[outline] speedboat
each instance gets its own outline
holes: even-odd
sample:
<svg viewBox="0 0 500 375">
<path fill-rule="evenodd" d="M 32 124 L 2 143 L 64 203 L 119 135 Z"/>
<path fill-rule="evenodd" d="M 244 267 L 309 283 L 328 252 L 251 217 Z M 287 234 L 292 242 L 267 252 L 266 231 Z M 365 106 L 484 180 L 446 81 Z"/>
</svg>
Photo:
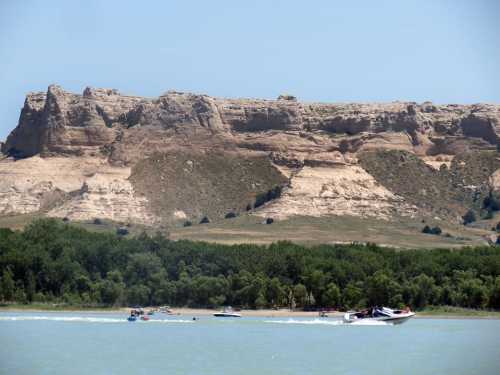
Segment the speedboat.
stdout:
<svg viewBox="0 0 500 375">
<path fill-rule="evenodd" d="M 241 317 L 241 314 L 238 313 L 233 311 L 233 310 L 230 306 L 223 308 L 223 311 L 212 314 L 216 317 L 230 317 L 237 318 Z"/>
<path fill-rule="evenodd" d="M 405 322 L 411 318 L 416 314 L 409 309 L 401 310 L 392 309 L 385 307 L 380 308 L 377 307 L 357 312 L 349 312 L 345 314 L 343 319 L 345 323 L 349 323 L 365 321 L 376 321 L 387 322 L 393 324 L 400 324 Z"/>
<path fill-rule="evenodd" d="M 130 316 L 126 319 L 131 322 L 136 321 L 137 319 L 137 317 L 133 315 Z"/>
<path fill-rule="evenodd" d="M 141 320 L 146 321 L 150 320 L 150 318 L 146 315 L 142 315 L 140 318 Z"/>
</svg>

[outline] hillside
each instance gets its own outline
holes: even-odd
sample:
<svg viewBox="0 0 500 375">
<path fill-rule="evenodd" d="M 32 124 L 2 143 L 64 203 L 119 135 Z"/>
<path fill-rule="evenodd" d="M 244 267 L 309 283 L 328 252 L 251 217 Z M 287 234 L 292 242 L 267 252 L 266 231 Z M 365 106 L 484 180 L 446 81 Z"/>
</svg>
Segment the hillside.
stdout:
<svg viewBox="0 0 500 375">
<path fill-rule="evenodd" d="M 453 243 L 460 244 L 494 241 L 496 198 L 500 186 L 499 157 L 500 106 L 489 104 L 463 105 L 401 102 L 383 103 L 302 103 L 292 96 L 284 95 L 275 100 L 228 99 L 171 91 L 154 99 L 122 95 L 115 90 L 86 88 L 82 95 L 67 92 L 52 84 L 45 93 L 28 93 L 17 126 L 1 146 L 0 169 L 0 224 L 15 227 L 27 217 L 44 216 L 65 218 L 74 222 L 91 223 L 96 219 L 172 232 L 179 237 L 206 231 L 195 226 L 205 217 L 223 232 L 237 224 L 243 234 L 251 224 L 271 217 L 276 222 L 265 230 L 259 225 L 251 231 L 275 230 L 271 240 L 280 239 L 279 225 L 292 229 L 281 233 L 284 239 L 294 231 L 300 238 L 313 228 L 327 242 L 372 240 L 400 245 L 386 229 L 402 224 L 413 237 L 411 244 L 429 236 L 420 233 L 423 222 L 449 229 Z M 485 219 L 478 228 L 464 227 L 461 219 L 471 209 L 478 219 Z M 355 232 L 347 230 L 342 233 L 329 230 L 344 217 L 346 222 L 360 223 Z M 370 236 L 365 222 L 375 223 L 371 230 L 382 236 Z M 451 238 L 440 236 L 440 240 L 447 244 Z M 189 223 L 196 225 L 191 229 L 181 229 Z M 239 219 L 225 219 L 228 214 Z"/>
</svg>

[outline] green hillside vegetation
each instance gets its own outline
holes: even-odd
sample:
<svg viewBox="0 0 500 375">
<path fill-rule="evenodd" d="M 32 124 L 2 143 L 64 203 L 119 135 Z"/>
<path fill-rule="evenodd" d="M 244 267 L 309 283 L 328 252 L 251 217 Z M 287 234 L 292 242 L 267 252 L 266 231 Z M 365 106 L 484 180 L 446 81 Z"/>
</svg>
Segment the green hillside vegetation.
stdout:
<svg viewBox="0 0 500 375">
<path fill-rule="evenodd" d="M 500 309 L 500 247 L 486 247 L 455 250 L 401 251 L 369 245 L 321 245 L 308 248 L 289 242 L 280 242 L 265 246 L 244 244 L 231 246 L 187 241 L 172 241 L 160 235 L 150 237 L 144 234 L 130 239 L 115 234 L 91 232 L 60 221 L 45 219 L 33 221 L 23 232 L 0 228 L 0 295 L 4 303 L 60 303 L 76 306 L 164 305 L 202 307 L 213 307 L 225 304 L 242 307 L 255 308 L 280 306 L 353 308 L 370 305 L 411 306 L 417 309 L 442 305 L 481 309 Z"/>
<path fill-rule="evenodd" d="M 175 222 L 174 211 L 182 211 L 188 216 L 184 219 L 177 219 L 181 224 L 186 220 L 198 223 L 205 215 L 211 221 L 215 219 L 223 218 L 230 212 L 246 212 L 247 206 L 251 208 L 261 205 L 267 201 L 279 197 L 282 185 L 288 183 L 287 179 L 274 167 L 266 157 L 245 157 L 235 154 L 211 152 L 207 154 L 183 151 L 168 153 L 158 153 L 146 159 L 140 161 L 133 167 L 130 180 L 134 186 L 135 191 L 147 197 L 153 211 L 167 223 Z"/>
<path fill-rule="evenodd" d="M 436 170 L 428 165 L 416 155 L 405 151 L 391 150 L 377 150 L 364 152 L 360 156 L 360 164 L 380 183 L 393 192 L 403 197 L 410 203 L 422 209 L 429 214 L 434 212 L 440 216 L 455 219 L 464 215 L 470 208 L 480 213 L 483 208 L 483 201 L 490 193 L 488 185 L 488 179 L 500 166 L 500 160 L 497 152 L 492 151 L 472 152 L 456 156 L 453 160 L 449 169 L 443 168 Z"/>
</svg>

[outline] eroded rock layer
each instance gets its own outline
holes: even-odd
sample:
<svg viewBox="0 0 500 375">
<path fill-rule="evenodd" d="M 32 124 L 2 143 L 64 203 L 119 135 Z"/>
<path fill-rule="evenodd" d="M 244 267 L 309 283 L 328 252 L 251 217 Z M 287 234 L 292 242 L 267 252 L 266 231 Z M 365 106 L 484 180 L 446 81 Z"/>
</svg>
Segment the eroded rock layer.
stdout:
<svg viewBox="0 0 500 375">
<path fill-rule="evenodd" d="M 396 216 L 435 215 L 457 219 L 469 208 L 481 209 L 481 199 L 492 191 L 498 190 L 497 181 L 500 106 L 487 104 L 463 105 L 440 105 L 403 102 L 362 104 L 358 103 L 343 104 L 301 103 L 291 96 L 282 94 L 277 100 L 227 99 L 171 91 L 155 99 L 121 95 L 116 90 L 86 88 L 82 95 L 70 93 L 57 86 L 50 86 L 46 93 L 28 93 L 17 127 L 0 146 L 3 155 L 0 159 L 0 215 L 43 212 L 48 215 L 81 220 L 101 218 L 152 225 L 198 220 L 205 215 L 218 220 L 233 211 L 237 214 L 249 210 L 262 216 L 287 217 L 293 215 L 343 215 L 372 216 L 387 219 Z"/>
</svg>

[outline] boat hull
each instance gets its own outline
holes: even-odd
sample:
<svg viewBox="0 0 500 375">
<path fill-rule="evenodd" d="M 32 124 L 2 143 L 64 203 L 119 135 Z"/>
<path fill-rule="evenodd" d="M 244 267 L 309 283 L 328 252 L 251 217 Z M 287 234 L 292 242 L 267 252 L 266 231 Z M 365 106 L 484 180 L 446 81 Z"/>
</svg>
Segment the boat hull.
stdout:
<svg viewBox="0 0 500 375">
<path fill-rule="evenodd" d="M 393 325 L 401 324 L 407 321 L 413 317 L 416 313 L 410 312 L 407 313 L 395 314 L 389 317 L 383 316 L 385 317 L 374 317 L 358 318 L 353 314 L 348 314 L 350 313 L 345 314 L 344 319 L 343 319 L 345 323 L 366 322 L 385 322 L 389 324 L 395 324 Z"/>
<path fill-rule="evenodd" d="M 233 318 L 240 318 L 241 316 L 240 314 L 232 313 L 214 313 L 213 316 L 216 317 Z"/>
</svg>

